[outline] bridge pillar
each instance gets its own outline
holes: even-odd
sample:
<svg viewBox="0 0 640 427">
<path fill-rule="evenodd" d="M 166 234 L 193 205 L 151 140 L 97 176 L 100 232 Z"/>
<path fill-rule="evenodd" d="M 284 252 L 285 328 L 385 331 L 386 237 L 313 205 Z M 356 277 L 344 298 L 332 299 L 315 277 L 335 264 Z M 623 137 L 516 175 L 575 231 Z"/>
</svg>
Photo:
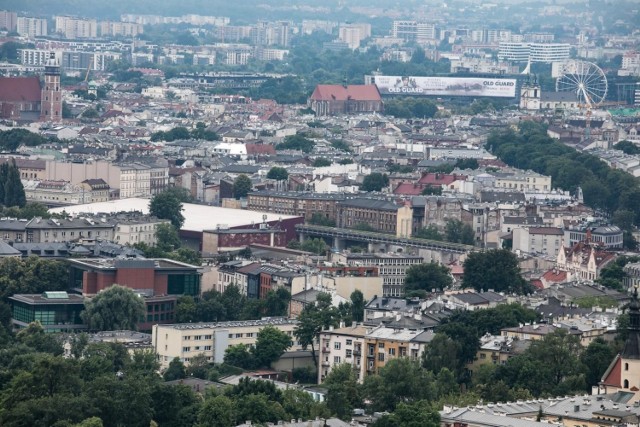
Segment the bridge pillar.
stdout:
<svg viewBox="0 0 640 427">
<path fill-rule="evenodd" d="M 304 243 L 305 239 L 305 236 L 303 232 L 299 232 L 299 241 L 301 244 Z"/>
<path fill-rule="evenodd" d="M 345 246 L 345 242 L 344 239 L 338 237 L 334 237 L 333 242 L 333 248 L 338 251 L 342 251 L 343 250 Z"/>
</svg>

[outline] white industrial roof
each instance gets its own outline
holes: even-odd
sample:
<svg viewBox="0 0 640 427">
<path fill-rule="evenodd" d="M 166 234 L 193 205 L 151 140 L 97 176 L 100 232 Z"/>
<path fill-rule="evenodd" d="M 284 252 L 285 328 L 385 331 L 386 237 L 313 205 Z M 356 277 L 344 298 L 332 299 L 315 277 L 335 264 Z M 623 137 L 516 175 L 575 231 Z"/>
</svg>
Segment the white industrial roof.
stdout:
<svg viewBox="0 0 640 427">
<path fill-rule="evenodd" d="M 226 208 L 204 205 L 184 203 L 182 213 L 186 220 L 181 230 L 201 232 L 205 230 L 212 230 L 218 227 L 230 227 L 249 226 L 263 222 L 266 214 L 266 222 L 295 218 L 295 216 L 237 209 Z M 71 215 L 75 215 L 83 213 L 110 213 L 134 211 L 140 211 L 144 213 L 149 213 L 149 199 L 139 198 L 128 198 L 104 202 L 76 205 L 50 209 L 51 213 L 60 213 L 64 210 Z"/>
</svg>

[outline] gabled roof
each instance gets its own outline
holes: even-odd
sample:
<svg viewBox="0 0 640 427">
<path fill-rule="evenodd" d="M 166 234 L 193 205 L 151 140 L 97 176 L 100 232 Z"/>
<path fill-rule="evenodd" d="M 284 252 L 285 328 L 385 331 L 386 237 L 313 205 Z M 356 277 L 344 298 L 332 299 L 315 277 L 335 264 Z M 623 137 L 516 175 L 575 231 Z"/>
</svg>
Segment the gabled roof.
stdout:
<svg viewBox="0 0 640 427">
<path fill-rule="evenodd" d="M 621 355 L 617 355 L 607 369 L 603 375 L 601 380 L 602 384 L 617 387 L 622 387 L 621 380 L 621 373 L 622 371 L 621 366 L 622 362 L 620 356 Z"/>
<path fill-rule="evenodd" d="M 312 100 L 321 101 L 345 101 L 349 100 L 360 101 L 381 101 L 381 97 L 376 85 L 349 85 L 345 87 L 341 85 L 317 85 L 311 97 Z"/>
<path fill-rule="evenodd" d="M 0 102 L 41 102 L 41 89 L 39 77 L 0 77 Z"/>
</svg>

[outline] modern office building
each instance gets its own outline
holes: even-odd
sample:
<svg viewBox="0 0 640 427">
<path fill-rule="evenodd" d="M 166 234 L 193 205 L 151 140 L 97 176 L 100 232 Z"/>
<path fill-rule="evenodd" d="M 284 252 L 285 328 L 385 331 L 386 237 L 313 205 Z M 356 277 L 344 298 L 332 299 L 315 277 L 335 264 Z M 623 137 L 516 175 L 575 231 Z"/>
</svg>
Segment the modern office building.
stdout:
<svg viewBox="0 0 640 427">
<path fill-rule="evenodd" d="M 517 42 L 500 42 L 499 47 L 498 59 L 503 60 L 517 62 L 540 62 L 549 63 L 563 61 L 570 58 L 571 45 L 566 43 L 539 43 Z"/>
<path fill-rule="evenodd" d="M 21 329 L 26 327 L 31 323 L 36 321 L 40 322 L 46 332 L 69 332 L 86 329 L 80 317 L 80 313 L 84 308 L 84 298 L 80 295 L 69 294 L 66 292 L 45 292 L 41 294 L 16 294 L 9 298 L 12 308 L 12 323 L 16 329 Z"/>
</svg>

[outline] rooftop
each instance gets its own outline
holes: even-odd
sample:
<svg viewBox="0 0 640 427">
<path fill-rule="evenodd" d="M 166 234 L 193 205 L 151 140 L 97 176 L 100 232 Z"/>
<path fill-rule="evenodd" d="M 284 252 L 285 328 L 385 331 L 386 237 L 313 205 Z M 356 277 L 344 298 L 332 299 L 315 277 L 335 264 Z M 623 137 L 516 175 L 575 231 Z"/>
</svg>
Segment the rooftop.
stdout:
<svg viewBox="0 0 640 427">
<path fill-rule="evenodd" d="M 270 318 L 265 318 L 258 320 L 235 321 L 219 322 L 210 322 L 192 323 L 174 324 L 158 325 L 158 328 L 165 328 L 179 330 L 220 329 L 239 327 L 249 327 L 254 326 L 258 327 L 271 325 L 275 326 L 280 325 L 294 325 L 298 323 L 298 321 L 294 319 L 290 319 L 283 317 L 272 317 Z"/>
<path fill-rule="evenodd" d="M 181 230 L 200 232 L 217 228 L 238 227 L 261 223 L 266 215 L 267 222 L 296 218 L 295 216 L 254 211 L 218 207 L 187 203 L 183 203 L 183 214 L 186 220 Z M 76 215 L 82 213 L 96 213 L 100 212 L 111 213 L 133 211 L 139 211 L 149 214 L 149 199 L 139 198 L 129 198 L 104 202 L 50 209 L 51 213 L 59 213 L 64 210 L 71 215 Z"/>
</svg>

